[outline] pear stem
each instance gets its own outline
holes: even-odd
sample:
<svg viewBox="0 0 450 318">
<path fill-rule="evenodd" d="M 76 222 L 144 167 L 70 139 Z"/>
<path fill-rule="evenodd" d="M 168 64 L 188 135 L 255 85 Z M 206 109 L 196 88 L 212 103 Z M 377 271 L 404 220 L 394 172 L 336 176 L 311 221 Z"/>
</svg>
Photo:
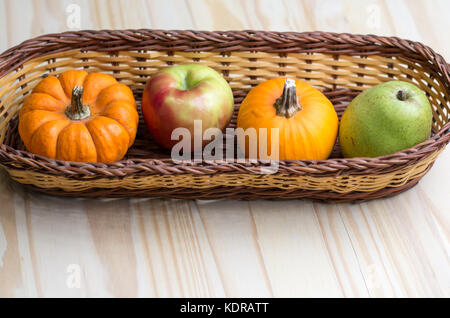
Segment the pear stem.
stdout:
<svg viewBox="0 0 450 318">
<path fill-rule="evenodd" d="M 279 116 L 283 116 L 289 118 L 293 116 L 302 109 L 301 105 L 300 105 L 296 90 L 295 80 L 287 78 L 285 82 L 282 95 L 275 101 L 274 106 L 276 109 L 276 114 Z"/>
<path fill-rule="evenodd" d="M 407 95 L 403 90 L 399 90 L 397 94 L 397 98 L 402 101 L 405 101 L 407 99 Z"/>
</svg>

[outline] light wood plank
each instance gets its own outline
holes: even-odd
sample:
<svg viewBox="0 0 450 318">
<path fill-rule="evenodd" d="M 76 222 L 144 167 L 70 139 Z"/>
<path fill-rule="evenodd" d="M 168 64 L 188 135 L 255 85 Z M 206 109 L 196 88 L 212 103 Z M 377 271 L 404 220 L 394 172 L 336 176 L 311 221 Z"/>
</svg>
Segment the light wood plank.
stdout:
<svg viewBox="0 0 450 318">
<path fill-rule="evenodd" d="M 84 210 L 83 200 L 56 198 L 45 196 L 27 190 L 23 195 L 24 205 L 23 217 L 25 224 L 32 271 L 34 279 L 37 296 L 54 297 L 74 297 L 94 295 L 105 296 L 114 296 L 108 289 L 108 273 L 102 265 L 100 257 L 103 254 L 98 254 L 96 248 L 89 225 L 89 221 Z M 70 275 L 69 270 L 71 265 L 79 267 L 79 276 L 80 288 L 71 288 L 67 283 Z M 119 280 L 116 276 L 113 280 Z"/>
<path fill-rule="evenodd" d="M 338 210 L 337 205 L 333 204 L 328 204 L 314 203 L 313 205 L 329 256 L 338 281 L 345 297 L 368 297 L 369 293 L 360 264 L 345 225 Z"/>
<path fill-rule="evenodd" d="M 279 202 L 273 202 L 255 201 L 250 204 L 251 212 L 253 214 L 260 245 L 275 297 L 312 297 L 316 296 L 329 297 L 343 297 L 343 291 L 340 285 L 329 254 L 326 245 L 318 220 L 314 212 L 314 207 L 312 203 L 291 201 L 283 202 L 281 207 Z"/>
<path fill-rule="evenodd" d="M 416 192 L 420 191 L 416 189 L 389 199 L 383 199 L 358 205 L 345 205 L 338 207 L 342 212 L 344 221 L 361 264 L 363 271 L 371 296 L 395 297 L 420 297 L 441 296 L 448 294 L 450 285 L 448 250 L 448 245 L 439 235 L 436 223 L 425 201 L 417 200 Z"/>
<path fill-rule="evenodd" d="M 21 266 L 21 257 L 19 249 L 18 235 L 16 225 L 17 219 L 15 214 L 13 190 L 11 184 L 4 171 L 0 170 L 0 201 L 2 202 L 2 206 L 0 216 L 0 297 L 10 297 L 15 296 L 16 292 L 24 287 L 24 285 L 28 285 L 28 282 L 23 280 Z"/>
<path fill-rule="evenodd" d="M 146 241 L 144 253 L 147 257 L 147 262 L 151 268 L 157 295 L 161 297 L 221 297 L 225 296 L 222 279 L 214 259 L 213 252 L 209 244 L 203 224 L 197 210 L 193 210 L 188 202 L 169 200 L 153 200 L 149 201 L 138 201 L 133 207 L 136 211 L 140 226 L 140 236 Z"/>
<path fill-rule="evenodd" d="M 206 231 L 222 281 L 227 296 L 231 297 L 269 297 L 273 296 L 272 288 L 260 246 L 255 224 L 252 215 L 248 212 L 248 202 L 230 201 L 201 201 L 189 203 L 193 209 L 198 210 Z"/>
</svg>

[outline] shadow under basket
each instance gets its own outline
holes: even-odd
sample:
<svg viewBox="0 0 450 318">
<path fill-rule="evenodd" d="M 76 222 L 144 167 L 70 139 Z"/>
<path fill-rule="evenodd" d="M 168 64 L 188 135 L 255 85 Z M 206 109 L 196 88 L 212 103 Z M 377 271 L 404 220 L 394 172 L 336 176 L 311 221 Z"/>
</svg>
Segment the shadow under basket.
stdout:
<svg viewBox="0 0 450 318">
<path fill-rule="evenodd" d="M 436 158 L 450 140 L 449 67 L 443 58 L 428 47 L 419 43 L 392 37 L 314 32 L 307 33 L 251 31 L 204 32 L 198 31 L 130 30 L 84 31 L 45 35 L 24 42 L 0 54 L 0 163 L 13 179 L 39 191 L 54 195 L 86 197 L 164 197 L 188 199 L 290 199 L 305 198 L 327 201 L 361 201 L 394 195 L 414 186 L 431 167 Z M 122 161 L 109 164 L 70 162 L 50 159 L 27 152 L 23 146 L 17 130 L 17 115 L 25 97 L 44 76 L 57 75 L 69 69 L 83 69 L 89 72 L 102 72 L 110 74 L 133 90 L 140 110 L 141 93 L 146 82 L 156 72 L 169 65 L 196 63 L 210 66 L 222 74 L 232 87 L 235 100 L 235 112 L 229 127 L 235 127 L 237 112 L 241 102 L 251 88 L 263 81 L 280 76 L 290 76 L 306 81 L 324 92 L 331 101 L 340 117 L 350 101 L 362 91 L 385 81 L 400 80 L 415 84 L 426 92 L 433 109 L 433 133 L 428 140 L 411 148 L 384 157 L 341 159 L 338 143 L 329 160 L 313 161 L 280 161 L 277 173 L 261 175 L 261 167 L 267 166 L 268 162 L 208 161 L 193 163 L 177 163 L 170 160 L 170 153 L 160 148 L 152 139 L 142 122 L 141 117 L 136 141 Z"/>
</svg>

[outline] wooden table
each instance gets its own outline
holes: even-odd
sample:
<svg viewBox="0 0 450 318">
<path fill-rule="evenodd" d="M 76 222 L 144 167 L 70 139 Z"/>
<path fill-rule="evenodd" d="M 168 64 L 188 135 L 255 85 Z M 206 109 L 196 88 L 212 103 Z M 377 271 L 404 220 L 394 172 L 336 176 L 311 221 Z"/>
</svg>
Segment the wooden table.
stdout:
<svg viewBox="0 0 450 318">
<path fill-rule="evenodd" d="M 322 204 L 305 201 L 276 202 L 192 201 L 148 199 L 96 200 L 58 198 L 31 192 L 10 181 L 5 172 L 0 170 L 0 296 L 170 296 L 233 296 L 237 297 L 252 296 L 320 296 L 353 297 L 450 296 L 449 238 L 450 234 L 450 147 L 441 155 L 432 169 L 415 188 L 395 197 L 358 204 Z M 358 0 L 324 1 L 211 1 L 119 1 L 115 0 L 93 1 L 36 1 L 1 0 L 0 5 L 0 51 L 40 34 L 64 31 L 72 27 L 84 29 L 125 28 L 198 29 L 208 30 L 257 29 L 284 31 L 305 31 L 316 30 L 393 35 L 423 42 L 450 60 L 450 40 L 445 31 L 450 29 L 449 1 L 362 1 Z M 79 8 L 80 24 L 73 18 Z"/>
</svg>

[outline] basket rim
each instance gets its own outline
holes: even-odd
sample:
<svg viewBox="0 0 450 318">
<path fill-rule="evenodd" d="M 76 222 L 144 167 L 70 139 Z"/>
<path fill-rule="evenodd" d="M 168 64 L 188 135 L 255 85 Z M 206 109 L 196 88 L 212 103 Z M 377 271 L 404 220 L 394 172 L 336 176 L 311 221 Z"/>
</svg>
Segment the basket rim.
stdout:
<svg viewBox="0 0 450 318">
<path fill-rule="evenodd" d="M 176 51 L 183 47 L 187 51 L 216 51 L 221 52 L 232 51 L 307 52 L 341 55 L 395 55 L 406 54 L 412 59 L 419 58 L 428 60 L 437 71 L 443 85 L 450 91 L 450 66 L 441 55 L 422 43 L 396 37 L 315 31 L 311 32 L 281 32 L 246 30 L 240 31 L 217 31 L 138 29 L 127 29 L 123 30 L 91 30 L 71 31 L 41 35 L 24 41 L 0 54 L 0 79 L 30 60 L 39 57 L 79 48 L 84 51 L 106 51 L 151 50 L 163 43 L 167 44 L 167 50 Z M 171 159 L 127 159 L 111 163 L 74 162 L 52 159 L 13 148 L 2 143 L 0 147 L 0 165 L 24 166 L 34 169 L 46 168 L 48 172 L 60 173 L 65 172 L 69 175 L 90 175 L 97 174 L 109 176 L 124 176 L 134 174 L 139 165 L 146 164 L 145 171 L 151 170 L 155 173 L 180 173 L 207 174 L 228 171 L 255 173 L 254 167 L 266 165 L 267 161 L 257 160 L 256 164 L 248 162 L 243 164 L 222 160 L 213 160 L 187 164 L 174 163 Z M 375 171 L 389 167 L 401 166 L 430 155 L 450 142 L 450 122 L 447 122 L 436 134 L 419 144 L 392 154 L 376 157 L 337 158 L 322 160 L 279 160 L 284 172 L 317 174 L 356 171 L 368 169 Z M 226 169 L 217 169 L 217 166 L 226 164 Z M 189 42 L 190 48 L 186 49 L 185 42 Z M 212 42 L 218 46 L 211 49 Z M 174 42 L 178 44 L 168 46 Z"/>
</svg>

